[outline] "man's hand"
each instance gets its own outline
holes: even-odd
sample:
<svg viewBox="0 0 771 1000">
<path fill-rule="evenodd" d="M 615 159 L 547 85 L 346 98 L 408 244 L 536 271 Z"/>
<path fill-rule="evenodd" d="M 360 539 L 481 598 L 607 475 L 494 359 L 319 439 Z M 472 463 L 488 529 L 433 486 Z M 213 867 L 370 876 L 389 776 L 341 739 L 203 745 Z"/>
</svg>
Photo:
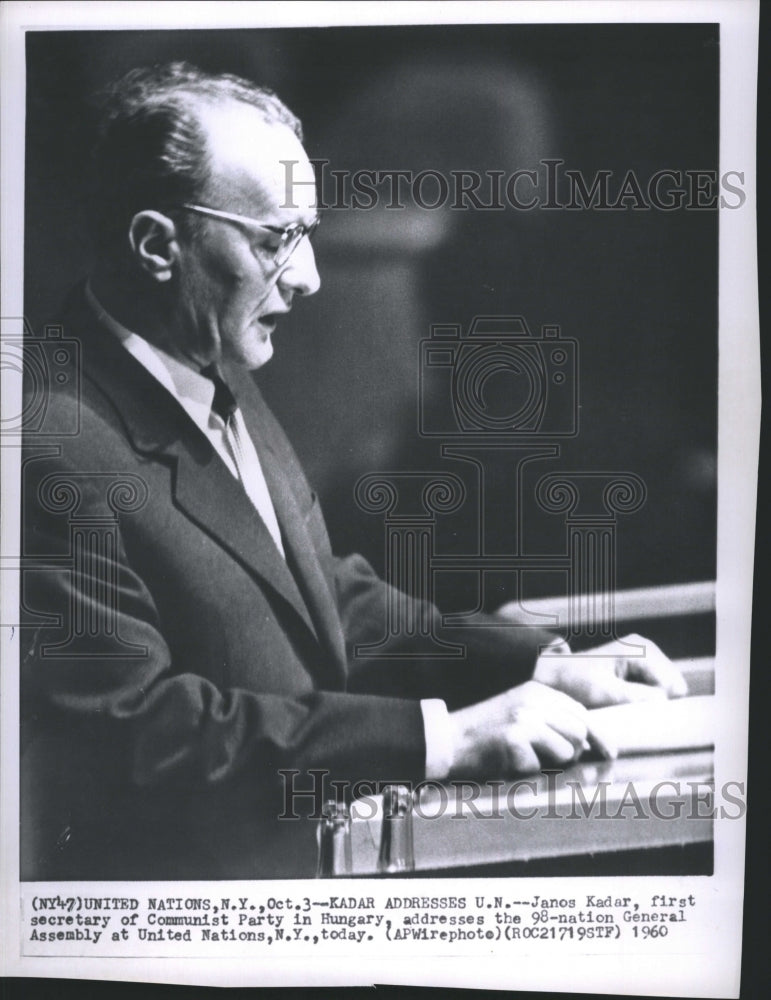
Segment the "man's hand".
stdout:
<svg viewBox="0 0 771 1000">
<path fill-rule="evenodd" d="M 565 764 L 574 760 L 587 748 L 587 710 L 570 696 L 535 681 L 528 681 L 493 698 L 454 712 L 449 716 L 453 731 L 454 757 L 450 775 L 465 776 L 504 776 L 538 770 L 541 766 Z"/>
<path fill-rule="evenodd" d="M 688 692 L 687 685 L 681 673 L 655 643 L 636 634 L 631 634 L 622 639 L 597 647 L 580 655 L 572 655 L 563 643 L 564 651 L 557 645 L 540 656 L 533 675 L 536 681 L 569 695 L 588 708 L 596 708 L 635 701 L 653 700 L 685 696 Z M 644 647 L 645 656 L 629 655 L 629 645 Z"/>
</svg>

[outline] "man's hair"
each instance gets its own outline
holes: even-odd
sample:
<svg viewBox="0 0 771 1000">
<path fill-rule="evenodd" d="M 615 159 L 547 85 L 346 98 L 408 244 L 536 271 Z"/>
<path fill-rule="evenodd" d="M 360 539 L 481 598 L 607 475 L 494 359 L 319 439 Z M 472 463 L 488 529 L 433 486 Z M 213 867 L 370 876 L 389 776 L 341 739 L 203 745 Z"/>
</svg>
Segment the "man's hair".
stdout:
<svg viewBox="0 0 771 1000">
<path fill-rule="evenodd" d="M 209 74 L 185 61 L 134 69 L 108 87 L 101 95 L 99 135 L 94 151 L 94 219 L 100 243 L 111 243 L 126 232 L 129 221 L 137 211 L 154 208 L 159 210 L 199 199 L 209 178 L 210 156 L 200 116 L 202 108 L 233 101 L 241 102 L 257 109 L 266 123 L 286 125 L 302 142 L 302 128 L 299 120 L 272 91 L 232 74 Z"/>
</svg>

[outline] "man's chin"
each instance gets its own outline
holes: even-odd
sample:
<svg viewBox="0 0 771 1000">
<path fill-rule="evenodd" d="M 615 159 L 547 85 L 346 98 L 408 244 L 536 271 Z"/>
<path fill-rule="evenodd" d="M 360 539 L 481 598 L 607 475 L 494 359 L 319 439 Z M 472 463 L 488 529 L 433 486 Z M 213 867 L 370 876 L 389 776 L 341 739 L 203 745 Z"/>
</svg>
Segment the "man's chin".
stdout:
<svg viewBox="0 0 771 1000">
<path fill-rule="evenodd" d="M 253 322 L 248 328 L 243 329 L 238 337 L 222 336 L 222 342 L 223 360 L 234 366 L 250 370 L 255 370 L 261 367 L 272 358 L 274 350 L 272 340 L 272 336 L 275 324 L 264 324 L 258 320 Z"/>
<path fill-rule="evenodd" d="M 245 356 L 241 362 L 246 368 L 253 371 L 261 367 L 271 359 L 274 352 L 271 335 L 267 334 L 262 336 L 259 341 L 253 345 L 249 345 L 249 350 L 245 352 Z"/>
</svg>

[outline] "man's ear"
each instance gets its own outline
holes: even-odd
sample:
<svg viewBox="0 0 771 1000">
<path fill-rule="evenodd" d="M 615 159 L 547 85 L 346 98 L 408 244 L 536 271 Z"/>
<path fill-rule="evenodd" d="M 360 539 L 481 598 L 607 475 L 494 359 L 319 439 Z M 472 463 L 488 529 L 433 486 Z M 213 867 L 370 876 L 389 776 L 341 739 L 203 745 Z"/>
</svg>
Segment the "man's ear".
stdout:
<svg viewBox="0 0 771 1000">
<path fill-rule="evenodd" d="M 132 218 L 128 233 L 129 241 L 135 260 L 139 266 L 155 280 L 161 282 L 170 281 L 174 264 L 178 258 L 179 248 L 175 223 L 172 219 L 162 213 L 152 210 L 143 210 Z"/>
</svg>

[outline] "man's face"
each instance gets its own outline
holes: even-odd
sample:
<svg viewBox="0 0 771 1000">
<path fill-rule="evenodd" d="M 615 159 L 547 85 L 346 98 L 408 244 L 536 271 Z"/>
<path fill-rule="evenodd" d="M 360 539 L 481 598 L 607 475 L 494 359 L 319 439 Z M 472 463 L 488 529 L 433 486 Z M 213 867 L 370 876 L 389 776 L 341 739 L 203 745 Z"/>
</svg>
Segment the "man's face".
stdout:
<svg viewBox="0 0 771 1000">
<path fill-rule="evenodd" d="M 183 355 L 200 367 L 223 359 L 254 370 L 269 360 L 273 353 L 272 336 L 279 317 L 290 310 L 295 294 L 312 295 L 320 284 L 310 239 L 304 238 L 284 265 L 277 266 L 273 257 L 279 237 L 268 231 L 198 214 L 194 236 L 178 236 L 179 257 L 175 273 L 174 318 L 177 345 Z M 287 126 L 265 123 L 255 108 L 235 103 L 203 112 L 201 117 L 209 138 L 211 181 L 199 204 L 209 208 L 245 216 L 265 224 L 282 228 L 296 223 L 309 224 L 316 218 L 314 173 L 300 142 Z M 292 183 L 287 191 L 287 169 L 280 161 L 292 161 Z"/>
</svg>

